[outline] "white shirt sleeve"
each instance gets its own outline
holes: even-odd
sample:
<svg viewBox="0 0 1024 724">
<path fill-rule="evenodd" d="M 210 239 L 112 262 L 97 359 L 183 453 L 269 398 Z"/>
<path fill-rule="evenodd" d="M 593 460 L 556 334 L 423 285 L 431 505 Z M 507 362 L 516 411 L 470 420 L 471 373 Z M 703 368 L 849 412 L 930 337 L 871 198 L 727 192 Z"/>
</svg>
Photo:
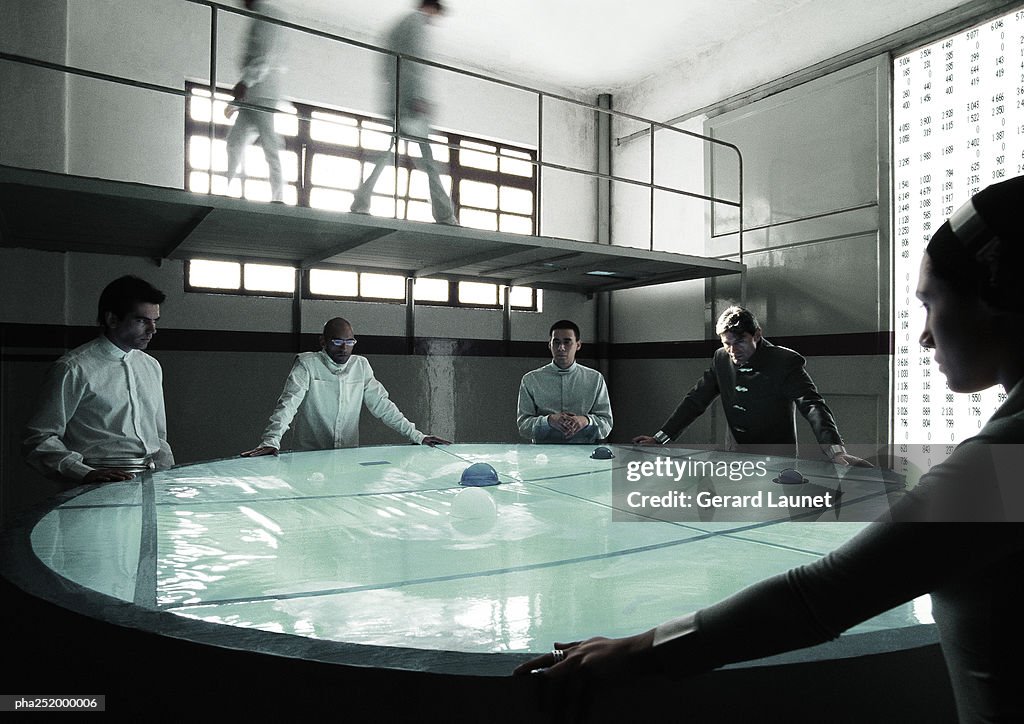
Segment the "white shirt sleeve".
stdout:
<svg viewBox="0 0 1024 724">
<path fill-rule="evenodd" d="M 607 438 L 611 431 L 613 424 L 613 419 L 609 396 L 606 383 L 603 376 L 599 376 L 599 384 L 595 401 L 593 406 L 587 415 L 589 420 L 589 424 L 595 426 L 597 430 L 597 439 L 603 439 Z"/>
<path fill-rule="evenodd" d="M 161 369 L 158 361 L 141 351 L 123 352 L 102 335 L 63 356 L 49 370 L 42 386 L 38 408 L 27 425 L 23 442 L 23 454 L 29 464 L 49 477 L 82 480 L 100 460 L 118 458 L 150 458 L 158 468 L 175 464 L 167 436 Z"/>
<path fill-rule="evenodd" d="M 282 437 L 289 428 L 298 409 L 307 394 L 310 384 L 310 376 L 308 371 L 297 357 L 287 378 L 276 407 L 271 416 L 261 442 L 261 446 L 270 447 L 280 449 Z"/>
<path fill-rule="evenodd" d="M 547 415 L 541 415 L 533 395 L 527 383 L 527 376 L 523 376 L 520 386 L 518 404 L 517 425 L 522 438 L 532 441 L 537 438 L 538 426 L 548 426 Z"/>
<path fill-rule="evenodd" d="M 93 468 L 83 464 L 83 455 L 67 448 L 63 440 L 68 422 L 78 408 L 84 390 L 72 368 L 58 362 L 48 372 L 41 389 L 39 406 L 26 427 L 22 449 L 25 460 L 34 468 L 48 477 L 63 477 L 81 481 Z"/>
<path fill-rule="evenodd" d="M 243 70 L 241 80 L 249 89 L 265 80 L 277 62 L 276 55 L 278 28 L 270 23 L 258 20 L 253 20 L 253 26 L 248 40 L 249 45 L 246 51 L 246 64 Z"/>
<path fill-rule="evenodd" d="M 389 398 L 389 394 L 386 389 L 375 377 L 367 364 L 368 375 L 364 382 L 363 402 L 371 413 L 397 432 L 416 444 L 421 444 L 425 435 L 417 429 L 413 423 L 407 419 L 395 404 Z"/>
<path fill-rule="evenodd" d="M 157 468 L 164 468 L 173 466 L 175 463 L 172 451 L 168 441 L 165 406 L 162 385 L 162 368 L 159 375 L 160 392 L 156 420 L 157 433 L 159 444 L 159 451 L 153 455 L 153 460 Z"/>
</svg>

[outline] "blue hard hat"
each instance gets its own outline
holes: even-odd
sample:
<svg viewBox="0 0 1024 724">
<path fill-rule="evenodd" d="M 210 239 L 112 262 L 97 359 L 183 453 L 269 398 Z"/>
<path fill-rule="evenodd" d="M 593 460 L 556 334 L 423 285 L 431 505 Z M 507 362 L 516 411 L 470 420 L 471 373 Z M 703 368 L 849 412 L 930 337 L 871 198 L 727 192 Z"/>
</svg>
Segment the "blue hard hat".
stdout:
<svg viewBox="0 0 1024 724">
<path fill-rule="evenodd" d="M 472 464 L 465 469 L 461 476 L 460 485 L 466 486 L 481 487 L 500 484 L 496 470 L 489 464 L 480 462 Z"/>
</svg>

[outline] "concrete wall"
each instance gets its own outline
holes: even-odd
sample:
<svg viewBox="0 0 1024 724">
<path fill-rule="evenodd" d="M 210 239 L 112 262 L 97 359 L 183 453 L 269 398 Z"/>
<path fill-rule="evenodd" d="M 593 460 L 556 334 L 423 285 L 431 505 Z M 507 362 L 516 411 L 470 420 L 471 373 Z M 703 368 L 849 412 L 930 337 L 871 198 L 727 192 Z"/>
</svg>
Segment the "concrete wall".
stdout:
<svg viewBox="0 0 1024 724">
<path fill-rule="evenodd" d="M 21 464 L 16 445 L 46 366 L 70 345 L 64 339 L 92 325 L 97 294 L 110 279 L 135 272 L 167 292 L 161 328 L 229 334 L 247 332 L 292 333 L 293 305 L 289 299 L 185 293 L 182 263 L 110 256 L 50 253 L 0 248 L 0 324 L 49 325 L 60 331 L 41 348 L 23 346 L 24 327 L 6 329 L 3 355 L 1 516 L 5 517 L 54 488 Z M 406 414 L 425 430 L 454 439 L 515 441 L 514 407 L 520 375 L 550 358 L 544 344 L 551 319 L 565 317 L 577 320 L 588 339 L 594 338 L 595 305 L 579 294 L 545 294 L 543 313 L 513 313 L 512 341 L 536 341 L 535 357 L 459 357 L 453 340 L 499 341 L 503 330 L 500 311 L 419 306 L 414 332 L 421 341 L 419 354 L 377 354 L 371 337 L 400 338 L 406 335 L 405 307 L 391 303 L 303 301 L 301 333 L 316 334 L 325 319 L 341 314 L 349 318 L 364 341 L 358 351 L 370 357 L 379 376 Z M 0 64 L 5 100 L 0 106 L 0 163 L 178 188 L 184 184 L 184 99 L 176 95 L 4 62 Z M 211 9 L 190 3 L 159 0 L 12 0 L 5 2 L 0 44 L 4 51 L 174 89 L 183 89 L 186 81 L 210 82 Z M 165 367 L 170 436 L 179 462 L 231 455 L 255 443 L 290 366 L 293 352 L 161 348 L 159 335 L 151 350 Z M 438 69 L 427 71 L 436 101 L 435 123 L 441 128 L 542 149 L 546 161 L 592 169 L 596 158 L 593 113 L 569 103 L 550 101 L 544 109 L 544 131 L 540 129 L 537 95 Z M 291 100 L 359 112 L 383 112 L 380 53 L 284 29 L 284 96 Z M 558 172 L 544 172 L 541 210 L 545 234 L 580 239 L 595 237 L 593 181 Z M 248 19 L 229 12 L 217 12 L 216 79 L 227 87 L 237 81 Z M 398 442 L 396 435 L 373 418 L 364 419 L 361 435 L 364 444 Z"/>
<path fill-rule="evenodd" d="M 738 277 L 689 282 L 615 293 L 612 308 L 613 344 L 713 339 L 713 321 L 727 305 L 744 301 L 759 318 L 768 337 L 805 338 L 814 351 L 807 368 L 836 415 L 845 439 L 872 449 L 888 441 L 889 356 L 865 349 L 848 356 L 823 356 L 829 338 L 858 334 L 866 348 L 891 331 L 890 284 L 888 111 L 889 65 L 883 56 L 704 121 L 704 134 L 738 145 L 743 154 L 744 190 L 744 261 L 748 266 L 744 291 Z M 727 205 L 680 201 L 660 215 L 655 201 L 655 248 L 738 260 L 738 209 Z M 623 393 L 621 373 L 612 377 L 620 384 L 615 400 L 617 429 L 655 430 L 705 366 L 689 359 L 646 359 L 617 363 L 635 378 L 660 378 L 666 392 L 655 400 Z M 739 174 L 734 152 L 681 138 L 663 142 L 659 130 L 655 150 L 655 173 L 664 168 L 682 188 L 736 200 Z M 645 136 L 616 146 L 616 174 L 649 175 L 650 139 Z M 724 444 L 726 428 L 719 404 L 713 407 L 710 423 L 704 420 L 682 433 L 681 441 Z M 649 208 L 626 195 L 613 195 L 613 227 L 627 229 L 633 216 L 649 224 Z M 635 240 L 613 233 L 613 243 L 636 246 Z M 807 425 L 797 422 L 802 441 L 812 442 Z M 695 130 L 696 118 L 682 126 Z M 624 123 L 620 132 L 637 130 Z"/>
<path fill-rule="evenodd" d="M 884 59 L 835 74 L 715 118 L 694 118 L 679 127 L 739 144 L 745 157 L 745 223 L 762 227 L 746 235 L 747 302 L 758 313 L 769 335 L 822 340 L 826 335 L 888 331 L 887 69 Z M 516 441 L 512 410 L 520 374 L 547 360 L 543 341 L 552 318 L 576 318 L 586 340 L 596 339 L 596 304 L 579 295 L 546 293 L 543 314 L 513 313 L 512 340 L 536 340 L 536 352 L 461 356 L 452 340 L 500 340 L 502 319 L 497 311 L 422 307 L 415 312 L 419 354 L 377 354 L 370 338 L 405 336 L 405 308 L 398 304 L 303 301 L 301 333 L 315 334 L 325 318 L 341 314 L 352 320 L 380 377 L 404 411 L 425 430 L 464 441 Z M 38 128 L 51 143 L 29 143 L 34 117 L 3 112 L 0 162 L 169 186 L 182 185 L 184 103 L 171 96 L 33 69 L 15 72 L 23 101 L 36 93 L 48 119 Z M 14 21 L 0 29 L 2 48 L 180 89 L 186 80 L 208 80 L 209 10 L 193 4 L 141 0 L 128 4 L 111 0 L 14 0 Z M 140 273 L 167 292 L 162 329 L 224 332 L 290 333 L 293 314 L 290 299 L 185 293 L 180 262 L 0 249 L 0 324 L 90 327 L 96 296 L 106 281 L 125 273 Z M 743 296 L 736 279 L 688 282 L 614 293 L 609 310 L 613 348 L 608 377 L 617 421 L 613 441 L 655 431 L 707 364 L 707 357 L 618 354 L 615 346 L 708 340 L 712 321 L 724 305 Z M 292 352 L 164 348 L 157 337 L 152 352 L 165 366 L 171 439 L 181 462 L 231 454 L 254 444 L 290 364 Z M 597 153 L 594 112 L 559 101 L 544 101 L 544 134 L 539 133 L 537 99 L 530 94 L 436 70 L 439 127 L 540 147 L 545 161 L 593 169 Z M 612 244 L 696 254 L 736 255 L 735 214 L 729 208 L 657 191 L 651 237 L 651 195 L 630 183 L 612 184 Z M 379 110 L 379 55 L 287 30 L 287 96 L 299 101 L 362 111 Z M 839 417 L 840 427 L 849 440 L 873 445 L 887 438 L 888 356 L 811 356 L 808 368 Z M 3 346 L 3 516 L 47 488 L 22 467 L 14 446 L 45 366 L 63 351 L 60 344 L 40 348 Z M 654 180 L 659 184 L 737 198 L 734 160 L 704 143 L 669 131 L 658 131 L 654 145 Z M 545 235 L 592 239 L 596 224 L 594 180 L 549 169 L 542 174 L 542 231 Z M 217 78 L 223 85 L 235 82 L 246 19 L 219 13 Z M 613 147 L 613 174 L 650 181 L 651 138 L 641 137 Z M 683 434 L 686 442 L 725 442 L 725 427 L 716 409 Z M 653 84 L 625 110 L 645 114 L 639 102 L 662 116 L 676 89 Z M 373 419 L 364 419 L 363 443 L 396 442 L 396 436 Z M 612 133 L 618 139 L 643 128 L 640 123 L 619 120 Z"/>
<path fill-rule="evenodd" d="M 178 188 L 184 185 L 184 98 L 173 94 L 116 84 L 89 77 L 2 63 L 5 98 L 0 139 L 0 163 Z M 191 3 L 160 0 L 11 0 L 11 21 L 0 28 L 0 45 L 5 51 L 181 91 L 186 81 L 210 82 L 211 10 Z M 594 113 L 563 101 L 546 101 L 543 133 L 540 128 L 538 98 L 535 94 L 431 67 L 426 74 L 435 99 L 434 123 L 439 128 L 536 148 L 543 147 L 545 161 L 592 170 L 596 158 Z M 385 60 L 384 54 L 289 29 L 281 30 L 285 71 L 281 88 L 284 99 L 365 113 L 385 113 L 381 73 Z M 541 218 L 546 235 L 585 240 L 595 239 L 593 180 L 553 170 L 544 172 Z M 220 10 L 217 14 L 216 77 L 220 86 L 232 86 L 239 76 L 248 18 Z"/>
<path fill-rule="evenodd" d="M 82 335 L 91 337 L 99 291 L 112 279 L 129 272 L 144 277 L 166 293 L 158 334 L 149 350 L 163 366 L 169 438 L 179 463 L 230 456 L 256 445 L 294 358 L 291 345 L 292 303 L 290 299 L 185 292 L 183 263 L 116 256 L 1 248 L 0 253 L 0 514 L 6 521 L 19 510 L 55 491 L 56 487 L 23 464 L 19 451 L 20 434 L 35 406 L 41 380 L 48 366 Z M 419 347 L 415 354 L 394 354 L 394 340 L 405 338 L 405 305 L 305 299 L 302 304 L 302 349 L 315 349 L 315 338 L 326 319 L 338 315 L 349 318 L 361 340 L 357 353 L 367 356 L 394 401 L 421 430 L 463 442 L 518 442 L 514 412 L 521 375 L 551 360 L 545 341 L 551 320 L 564 317 L 576 319 L 586 340 L 595 336 L 595 303 L 578 294 L 547 292 L 540 312 L 513 312 L 511 332 L 515 356 L 459 351 L 468 344 L 490 350 L 500 347 L 502 328 L 500 311 L 463 308 L 417 307 L 415 324 Z M 362 444 L 400 444 L 404 440 L 369 414 L 363 414 L 360 433 Z M 247 333 L 284 336 L 284 350 L 246 349 Z"/>
<path fill-rule="evenodd" d="M 30 167 L 59 172 L 66 169 L 66 132 L 65 99 L 68 81 L 63 76 L 40 68 L 0 61 L 0 87 L 2 94 L 0 105 L 0 162 L 10 165 Z M 0 23 L 0 48 L 11 54 L 28 56 L 52 63 L 64 63 L 66 59 L 67 27 L 67 0 L 4 0 L 3 19 Z M 42 26 L 47 32 L 38 31 Z"/>
<path fill-rule="evenodd" d="M 152 89 L 123 86 L 99 79 L 3 63 L 5 96 L 0 163 L 58 170 L 75 174 L 180 188 L 184 185 L 184 98 Z M 0 30 L 3 50 L 181 91 L 186 81 L 210 82 L 211 9 L 190 3 L 159 0 L 42 0 L 37 3 L 13 0 L 12 22 Z M 442 69 L 427 68 L 427 78 L 435 100 L 434 122 L 440 128 L 536 148 L 543 147 L 545 160 L 578 168 L 594 168 L 594 113 L 564 101 L 547 101 L 541 133 L 537 95 Z M 285 71 L 282 83 L 283 99 L 366 113 L 385 113 L 387 89 L 380 82 L 384 54 L 290 29 L 281 30 Z M 543 179 L 542 216 L 545 234 L 583 240 L 594 240 L 594 189 L 592 179 L 546 170 Z M 238 79 L 248 18 L 220 10 L 216 15 L 216 78 L 220 86 L 231 86 Z M 22 102 L 7 104 L 7 87 L 12 88 Z M 36 144 L 41 131 L 54 143 Z"/>
</svg>

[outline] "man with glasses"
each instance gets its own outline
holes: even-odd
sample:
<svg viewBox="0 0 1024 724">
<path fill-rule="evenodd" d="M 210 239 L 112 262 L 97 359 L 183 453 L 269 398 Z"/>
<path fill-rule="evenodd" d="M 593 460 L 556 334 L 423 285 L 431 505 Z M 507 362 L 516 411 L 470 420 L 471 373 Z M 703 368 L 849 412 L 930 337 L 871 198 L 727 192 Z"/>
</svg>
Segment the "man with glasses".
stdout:
<svg viewBox="0 0 1024 724">
<path fill-rule="evenodd" d="M 351 324 L 343 318 L 333 318 L 326 323 L 320 339 L 321 351 L 300 353 L 297 357 L 278 402 L 258 447 L 242 453 L 243 458 L 277 454 L 284 434 L 294 422 L 293 441 L 295 450 L 316 450 L 359 446 L 359 414 L 364 404 L 374 416 L 414 443 L 430 445 L 449 444 L 447 440 L 420 432 L 389 398 L 388 392 L 376 378 L 369 363 L 364 357 L 352 355 L 356 341 Z"/>
</svg>

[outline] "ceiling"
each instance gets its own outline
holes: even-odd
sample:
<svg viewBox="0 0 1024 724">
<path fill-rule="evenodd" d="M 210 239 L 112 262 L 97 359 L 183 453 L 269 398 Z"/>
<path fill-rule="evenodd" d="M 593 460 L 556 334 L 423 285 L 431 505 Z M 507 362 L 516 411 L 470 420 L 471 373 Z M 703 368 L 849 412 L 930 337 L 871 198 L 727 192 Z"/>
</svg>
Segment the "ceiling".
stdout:
<svg viewBox="0 0 1024 724">
<path fill-rule="evenodd" d="M 699 85 L 704 68 L 724 68 L 739 92 L 840 54 L 965 4 L 951 0 L 684 0 L 444 0 L 447 10 L 432 33 L 432 60 L 587 99 L 598 93 L 624 94 L 666 76 L 681 75 L 688 84 Z M 292 20 L 357 40 L 378 44 L 387 28 L 414 5 L 413 0 L 278 0 L 278 5 Z"/>
</svg>

